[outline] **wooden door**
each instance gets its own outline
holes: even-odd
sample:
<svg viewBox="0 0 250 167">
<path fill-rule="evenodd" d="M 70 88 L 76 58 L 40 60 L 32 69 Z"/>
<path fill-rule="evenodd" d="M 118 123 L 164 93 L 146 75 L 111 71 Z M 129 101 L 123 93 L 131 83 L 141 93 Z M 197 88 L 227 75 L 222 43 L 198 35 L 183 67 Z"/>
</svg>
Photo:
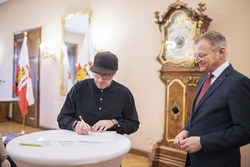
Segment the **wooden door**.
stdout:
<svg viewBox="0 0 250 167">
<path fill-rule="evenodd" d="M 7 121 L 8 114 L 9 108 L 9 103 L 5 102 L 0 102 L 0 122 L 3 121 Z"/>
<path fill-rule="evenodd" d="M 34 105 L 29 106 L 28 113 L 25 117 L 25 125 L 28 125 L 34 127 L 39 127 L 39 95 L 40 89 L 39 85 L 40 73 L 40 53 L 39 55 L 40 50 L 39 48 L 41 41 L 41 27 L 33 29 L 31 29 L 20 32 L 16 32 L 14 35 L 14 61 L 13 82 L 13 86 L 14 88 L 15 81 L 18 62 L 23 41 L 24 37 L 24 32 L 27 32 L 27 41 L 29 57 L 30 69 L 33 91 L 35 101 Z M 19 123 L 23 123 L 23 118 L 20 111 L 19 106 L 17 101 L 13 106 L 13 119 L 14 121 Z M 13 93 L 13 97 L 17 97 L 15 93 Z"/>
</svg>

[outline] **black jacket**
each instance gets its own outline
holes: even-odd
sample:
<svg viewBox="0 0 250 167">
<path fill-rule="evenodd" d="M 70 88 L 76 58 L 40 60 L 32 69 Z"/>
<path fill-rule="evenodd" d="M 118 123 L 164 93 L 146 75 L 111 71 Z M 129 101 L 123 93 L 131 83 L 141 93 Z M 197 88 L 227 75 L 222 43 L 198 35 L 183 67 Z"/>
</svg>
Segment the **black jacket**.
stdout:
<svg viewBox="0 0 250 167">
<path fill-rule="evenodd" d="M 134 100 L 133 96 L 129 90 L 129 89 L 113 80 L 110 86 L 102 90 L 97 87 L 93 79 L 86 79 L 75 84 L 68 94 L 65 102 L 58 116 L 57 120 L 60 128 L 72 130 L 72 124 L 77 120 L 79 120 L 79 116 L 82 116 L 85 122 L 92 126 L 98 121 L 107 119 L 109 120 L 114 119 L 118 120 L 118 124 L 110 129 L 109 130 L 117 131 L 117 133 L 124 134 L 130 134 L 136 131 L 139 127 L 139 122 Z"/>
</svg>

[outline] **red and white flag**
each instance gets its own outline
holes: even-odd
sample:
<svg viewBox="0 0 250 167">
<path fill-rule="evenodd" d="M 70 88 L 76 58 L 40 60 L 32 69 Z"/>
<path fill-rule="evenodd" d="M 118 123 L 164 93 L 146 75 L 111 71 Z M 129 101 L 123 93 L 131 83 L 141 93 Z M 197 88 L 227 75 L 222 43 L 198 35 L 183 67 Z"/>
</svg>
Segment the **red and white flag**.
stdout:
<svg viewBox="0 0 250 167">
<path fill-rule="evenodd" d="M 28 112 L 28 106 L 34 104 L 34 98 L 33 94 L 32 83 L 30 73 L 29 57 L 28 53 L 27 40 L 27 36 L 25 35 L 21 49 L 20 56 L 18 62 L 16 77 L 16 79 L 14 87 L 14 91 L 19 98 L 19 105 L 21 112 L 22 116 L 25 116 Z"/>
<path fill-rule="evenodd" d="M 80 54 L 78 56 L 77 63 L 76 76 L 75 83 L 82 80 L 89 78 L 93 78 L 93 75 L 91 71 L 90 72 L 90 67 L 92 66 L 94 58 L 95 51 L 93 46 L 91 34 L 89 28 L 89 26 L 86 32 Z"/>
</svg>

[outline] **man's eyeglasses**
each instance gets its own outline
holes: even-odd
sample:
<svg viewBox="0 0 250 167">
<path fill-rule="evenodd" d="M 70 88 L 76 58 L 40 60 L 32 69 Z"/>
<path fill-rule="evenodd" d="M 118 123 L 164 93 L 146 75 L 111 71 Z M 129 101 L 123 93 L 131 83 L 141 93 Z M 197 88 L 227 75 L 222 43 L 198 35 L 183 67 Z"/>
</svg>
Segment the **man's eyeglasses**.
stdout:
<svg viewBox="0 0 250 167">
<path fill-rule="evenodd" d="M 215 51 L 219 49 L 221 47 L 217 47 L 217 48 L 208 53 L 204 54 L 206 53 L 200 53 L 194 54 L 195 58 L 197 57 L 201 60 L 206 56 Z"/>
<path fill-rule="evenodd" d="M 111 79 L 113 75 L 110 75 L 98 73 L 93 73 L 94 77 L 98 79 L 102 78 L 104 80 L 110 80 Z"/>
</svg>

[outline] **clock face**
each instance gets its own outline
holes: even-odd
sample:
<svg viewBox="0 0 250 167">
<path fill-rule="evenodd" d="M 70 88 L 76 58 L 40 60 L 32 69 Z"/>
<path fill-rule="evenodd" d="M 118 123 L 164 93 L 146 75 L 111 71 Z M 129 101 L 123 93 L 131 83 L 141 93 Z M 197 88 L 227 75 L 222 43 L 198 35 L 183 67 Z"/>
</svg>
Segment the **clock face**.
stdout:
<svg viewBox="0 0 250 167">
<path fill-rule="evenodd" d="M 165 43 L 163 57 L 166 62 L 180 63 L 185 61 L 189 61 L 191 63 L 195 62 L 194 61 L 194 46 L 193 41 L 194 37 L 196 34 L 195 29 L 196 31 L 196 24 L 189 19 L 188 18 L 186 14 L 182 12 L 177 12 L 172 15 L 172 19 L 166 27 L 164 28 L 165 32 Z"/>
</svg>

